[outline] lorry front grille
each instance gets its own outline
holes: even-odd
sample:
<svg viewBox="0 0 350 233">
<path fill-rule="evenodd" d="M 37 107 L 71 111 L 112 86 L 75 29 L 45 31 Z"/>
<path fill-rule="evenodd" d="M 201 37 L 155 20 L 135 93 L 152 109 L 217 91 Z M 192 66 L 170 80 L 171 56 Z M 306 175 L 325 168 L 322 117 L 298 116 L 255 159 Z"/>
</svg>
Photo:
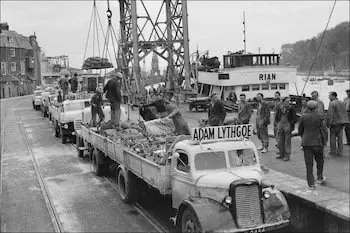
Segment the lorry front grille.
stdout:
<svg viewBox="0 0 350 233">
<path fill-rule="evenodd" d="M 237 225 L 244 228 L 257 226 L 263 224 L 263 217 L 262 213 L 261 204 L 260 188 L 258 183 L 254 182 L 250 184 L 231 185 L 230 195 L 231 195 L 234 201 L 234 206 L 232 206 L 231 210 L 235 216 Z"/>
</svg>

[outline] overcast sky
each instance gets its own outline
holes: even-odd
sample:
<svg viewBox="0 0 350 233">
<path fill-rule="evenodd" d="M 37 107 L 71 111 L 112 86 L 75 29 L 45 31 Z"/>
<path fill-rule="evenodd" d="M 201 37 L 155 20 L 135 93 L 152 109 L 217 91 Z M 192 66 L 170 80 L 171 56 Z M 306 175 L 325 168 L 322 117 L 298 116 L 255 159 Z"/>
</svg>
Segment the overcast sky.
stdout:
<svg viewBox="0 0 350 233">
<path fill-rule="evenodd" d="M 279 52 L 282 44 L 294 42 L 312 37 L 323 31 L 334 1 L 207 1 L 188 1 L 190 52 L 195 52 L 197 44 L 200 51 L 210 50 L 210 54 L 220 57 L 228 51 L 237 51 L 243 49 L 243 34 L 242 15 L 244 10 L 246 15 L 247 51 L 257 53 L 260 46 L 262 52 Z M 69 55 L 71 67 L 81 67 L 83 60 L 92 8 L 92 1 L 5 1 L 1 0 L 1 22 L 9 22 L 10 30 L 14 30 L 23 35 L 28 36 L 35 31 L 39 44 L 47 56 Z M 349 21 L 349 1 L 343 1 L 337 2 L 329 27 L 333 27 L 342 21 Z M 118 1 L 111 1 L 111 9 L 113 13 L 113 25 L 118 31 L 119 7 Z M 106 1 L 97 1 L 101 21 L 106 31 Z M 148 1 L 146 3 L 151 13 L 156 13 L 161 1 Z M 92 55 L 92 41 L 91 38 L 87 57 Z M 104 46 L 101 38 L 100 47 Z"/>
</svg>

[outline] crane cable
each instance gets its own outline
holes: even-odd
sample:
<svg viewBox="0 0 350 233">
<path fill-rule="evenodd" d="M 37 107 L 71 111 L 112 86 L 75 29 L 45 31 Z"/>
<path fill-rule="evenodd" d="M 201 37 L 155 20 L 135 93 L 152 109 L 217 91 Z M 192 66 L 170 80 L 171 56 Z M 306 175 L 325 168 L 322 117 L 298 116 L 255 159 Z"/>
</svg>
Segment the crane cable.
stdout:
<svg viewBox="0 0 350 233">
<path fill-rule="evenodd" d="M 115 31 L 112 24 L 112 12 L 110 8 L 110 5 L 109 0 L 107 0 L 107 16 L 108 24 L 106 34 L 105 41 L 102 54 L 103 57 L 106 52 L 106 58 L 107 56 L 107 52 L 111 61 L 113 60 L 109 51 L 108 46 L 111 40 L 114 54 L 114 58 L 116 62 L 116 63 L 118 67 L 118 56 L 116 52 L 116 45 L 118 45 L 118 39 Z"/>
<path fill-rule="evenodd" d="M 301 93 L 301 97 L 303 95 L 305 88 L 310 76 L 311 72 L 316 60 L 318 54 L 322 44 L 322 42 L 326 33 L 326 31 L 328 27 L 330 20 L 334 10 L 337 0 L 335 0 L 332 8 L 326 25 L 322 35 L 321 40 L 320 42 L 314 58 L 311 66 L 309 71 L 303 88 Z"/>
</svg>

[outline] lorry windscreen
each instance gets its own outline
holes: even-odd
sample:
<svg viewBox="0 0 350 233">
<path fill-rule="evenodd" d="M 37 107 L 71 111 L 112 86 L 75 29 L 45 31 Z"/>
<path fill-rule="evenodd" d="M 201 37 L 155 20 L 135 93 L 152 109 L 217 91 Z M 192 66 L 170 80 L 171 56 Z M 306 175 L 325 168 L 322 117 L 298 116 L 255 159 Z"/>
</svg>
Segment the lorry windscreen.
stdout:
<svg viewBox="0 0 350 233">
<path fill-rule="evenodd" d="M 256 165 L 256 159 L 255 155 L 254 150 L 250 148 L 245 148 L 247 149 L 233 150 L 228 150 L 228 155 L 230 166 L 231 167 L 252 166 L 251 165 Z"/>
<path fill-rule="evenodd" d="M 215 151 L 209 151 L 211 152 L 206 152 L 198 153 L 195 157 L 195 169 L 198 170 L 210 170 L 225 169 L 227 168 L 225 154 L 223 151 L 219 151 L 213 152 Z"/>
</svg>

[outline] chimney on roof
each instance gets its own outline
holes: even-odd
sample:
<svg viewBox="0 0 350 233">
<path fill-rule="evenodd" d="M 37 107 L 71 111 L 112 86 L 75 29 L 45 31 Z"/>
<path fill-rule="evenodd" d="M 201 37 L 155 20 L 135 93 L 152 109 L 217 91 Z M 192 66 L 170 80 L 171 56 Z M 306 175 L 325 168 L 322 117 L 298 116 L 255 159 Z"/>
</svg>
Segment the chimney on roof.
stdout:
<svg viewBox="0 0 350 233">
<path fill-rule="evenodd" d="M 7 22 L 3 23 L 0 23 L 0 32 L 3 30 L 9 30 L 9 26 Z"/>
</svg>

